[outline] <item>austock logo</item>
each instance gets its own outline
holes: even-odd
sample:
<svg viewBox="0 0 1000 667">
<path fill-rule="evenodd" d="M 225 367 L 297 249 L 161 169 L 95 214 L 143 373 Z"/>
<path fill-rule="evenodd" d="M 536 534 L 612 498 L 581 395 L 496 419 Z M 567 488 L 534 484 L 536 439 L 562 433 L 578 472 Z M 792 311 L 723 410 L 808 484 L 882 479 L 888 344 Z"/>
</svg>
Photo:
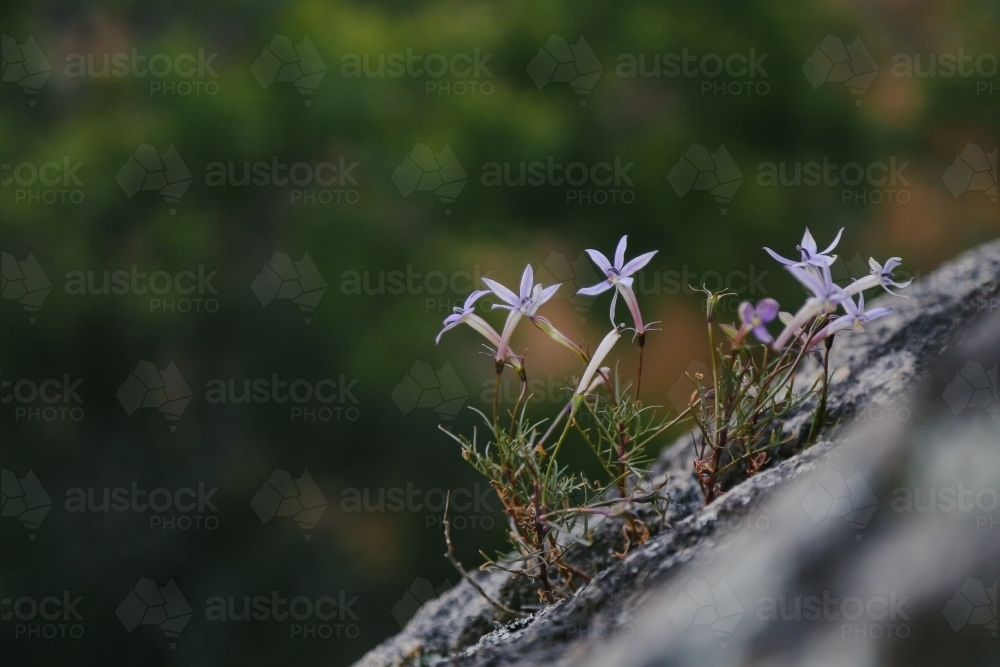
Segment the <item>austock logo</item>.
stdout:
<svg viewBox="0 0 1000 667">
<path fill-rule="evenodd" d="M 181 487 L 174 489 L 159 487 L 151 489 L 140 488 L 139 483 L 133 482 L 129 487 L 121 486 L 112 488 L 76 487 L 68 489 L 65 494 L 64 508 L 67 513 L 122 513 L 149 514 L 149 529 L 163 531 L 215 530 L 219 527 L 218 510 L 212 499 L 218 488 L 208 488 L 204 482 L 199 482 L 196 487 Z"/>
<path fill-rule="evenodd" d="M 833 161 L 828 155 L 817 160 L 788 162 L 763 162 L 757 165 L 757 185 L 765 187 L 841 187 L 841 203 L 868 204 L 896 203 L 903 204 L 909 203 L 911 197 L 909 189 L 910 184 L 904 172 L 911 163 L 890 155 L 888 161 L 874 161 L 865 163 L 850 161 L 841 164 Z"/>
<path fill-rule="evenodd" d="M 996 76 L 998 69 L 997 55 L 990 53 L 981 53 L 977 56 L 967 55 L 966 49 L 959 47 L 956 53 L 898 53 L 893 56 L 892 74 L 896 77 L 936 78 L 949 78 L 957 76 L 967 78 L 977 75 L 986 78 Z"/>
<path fill-rule="evenodd" d="M 346 375 L 341 372 L 336 380 L 330 377 L 313 380 L 302 378 L 284 379 L 276 372 L 269 377 L 259 377 L 251 379 L 213 378 L 205 384 L 205 401 L 210 405 L 224 404 L 268 404 L 289 405 L 289 419 L 293 422 L 306 422 L 357 421 L 360 417 L 359 401 L 353 390 L 359 379 L 348 380 Z"/>
<path fill-rule="evenodd" d="M 120 296 L 131 295 L 148 297 L 149 312 L 172 313 L 188 313 L 193 312 L 217 313 L 219 308 L 218 292 L 212 283 L 219 271 L 208 271 L 204 265 L 198 265 L 197 270 L 182 270 L 175 273 L 159 270 L 147 273 L 134 264 L 127 268 L 99 271 L 70 270 L 65 274 L 64 293 L 69 296 Z"/>
<path fill-rule="evenodd" d="M 264 622 L 288 628 L 290 639 L 312 640 L 321 639 L 357 639 L 360 634 L 359 618 L 352 608 L 358 600 L 357 595 L 348 599 L 347 594 L 342 590 L 333 595 L 323 595 L 316 597 L 300 595 L 290 598 L 282 597 L 277 590 L 271 590 L 268 595 L 246 596 L 228 596 L 216 595 L 206 599 L 204 617 L 208 622 Z"/>
<path fill-rule="evenodd" d="M 580 105 L 586 107 L 587 101 L 586 97 L 592 91 L 603 71 L 603 67 L 584 37 L 580 36 L 575 44 L 570 45 L 565 38 L 552 34 L 528 65 L 526 71 L 539 90 L 551 83 L 566 83 L 581 96 Z"/>
<path fill-rule="evenodd" d="M 416 578 L 403 594 L 402 598 L 395 603 L 391 612 L 393 617 L 401 629 L 411 622 L 416 622 L 424 610 L 424 605 L 446 593 L 453 585 L 447 580 L 439 587 L 434 587 L 428 579 Z"/>
<path fill-rule="evenodd" d="M 142 577 L 117 607 L 116 614 L 129 634 L 141 626 L 155 626 L 161 630 L 166 638 L 171 649 L 176 648 L 178 638 L 192 616 L 194 612 L 172 577 L 163 588 L 158 586 L 154 580 Z"/>
<path fill-rule="evenodd" d="M 738 53 L 720 54 L 711 52 L 701 56 L 691 53 L 687 47 L 683 47 L 680 53 L 622 53 L 617 58 L 616 75 L 621 78 L 701 79 L 700 91 L 702 95 L 710 94 L 716 96 L 764 96 L 770 93 L 769 75 L 763 65 L 769 53 L 758 54 L 756 48 L 750 48 L 747 54 Z M 718 80 L 724 73 L 729 80 Z"/>
<path fill-rule="evenodd" d="M 327 72 L 328 68 L 309 38 L 305 35 L 298 45 L 294 45 L 290 39 L 277 34 L 252 65 L 251 71 L 262 89 L 266 89 L 275 83 L 290 83 L 305 97 L 304 103 L 307 107 L 311 105 L 311 98 L 316 92 Z"/>
<path fill-rule="evenodd" d="M 755 615 L 758 620 L 765 621 L 839 623 L 840 636 L 866 639 L 885 638 L 906 639 L 912 635 L 911 618 L 905 607 L 910 597 L 891 590 L 884 594 L 862 596 L 854 595 L 840 596 L 829 590 L 823 590 L 820 594 L 785 596 L 763 596 L 757 599 Z"/>
<path fill-rule="evenodd" d="M 449 57 L 440 53 L 418 54 L 408 47 L 405 54 L 399 52 L 371 54 L 347 53 L 341 57 L 340 75 L 346 78 L 395 78 L 408 77 L 412 79 L 429 78 L 425 85 L 425 95 L 435 93 L 440 96 L 492 95 L 496 88 L 490 80 L 494 76 L 487 66 L 494 53 L 483 54 L 478 47 L 470 53 L 456 53 Z M 449 74 L 458 81 L 443 81 L 442 78 Z"/>
<path fill-rule="evenodd" d="M 627 172 L 636 164 L 632 161 L 625 162 L 621 156 L 615 156 L 613 161 L 596 161 L 590 164 L 575 160 L 567 164 L 556 162 L 554 156 L 549 156 L 543 161 L 539 160 L 528 162 L 488 162 L 482 165 L 480 184 L 489 187 L 506 187 L 545 186 L 557 188 L 565 187 L 566 204 L 632 204 L 635 200 L 634 183 Z"/>
<path fill-rule="evenodd" d="M 577 294 L 578 290 L 595 284 L 600 281 L 593 267 L 593 263 L 585 253 L 581 253 L 572 263 L 562 254 L 551 252 L 543 264 L 539 276 L 539 281 L 545 284 L 566 282 L 569 289 L 561 289 L 555 295 L 555 299 L 567 299 L 580 316 L 581 323 L 585 323 L 589 312 L 597 297 Z"/>
<path fill-rule="evenodd" d="M 265 187 L 288 188 L 290 204 L 357 204 L 360 200 L 358 182 L 353 173 L 359 164 L 358 160 L 348 163 L 347 158 L 341 154 L 336 162 L 324 161 L 316 163 L 297 161 L 290 164 L 273 155 L 269 160 L 246 161 L 242 163 L 214 161 L 205 167 L 205 183 L 210 187 Z"/>
<path fill-rule="evenodd" d="M 69 156 L 63 156 L 61 160 L 52 160 L 39 163 L 27 161 L 0 164 L 0 187 L 14 187 L 14 203 L 20 205 L 43 204 L 49 205 L 64 204 L 81 204 L 85 199 L 82 182 L 77 173 L 84 163 L 72 160 Z"/>
<path fill-rule="evenodd" d="M 968 409 L 982 409 L 994 420 L 998 420 L 998 368 L 996 364 L 990 369 L 986 369 L 981 363 L 969 360 L 947 386 L 943 393 L 943 397 L 953 414 L 957 416 Z"/>
<path fill-rule="evenodd" d="M 1 470 L 0 475 L 0 498 L 2 498 L 2 507 L 0 513 L 3 517 L 14 518 L 21 522 L 28 532 L 29 541 L 35 541 L 36 532 L 47 515 L 52 505 L 52 501 L 42 486 L 34 472 L 29 470 L 23 479 L 19 479 L 15 473 L 9 470 Z"/>
<path fill-rule="evenodd" d="M 403 414 L 407 415 L 416 408 L 433 408 L 441 419 L 451 420 L 458 414 L 468 397 L 468 392 L 449 363 L 445 363 L 437 372 L 427 362 L 417 361 L 392 392 L 392 397 Z"/>
<path fill-rule="evenodd" d="M 444 526 L 443 514 L 446 507 L 450 507 L 451 514 L 449 523 L 452 530 L 493 530 L 496 524 L 494 508 L 489 502 L 497 497 L 491 486 L 475 482 L 471 488 L 444 489 L 439 487 L 418 488 L 411 482 L 407 482 L 406 486 L 370 488 L 350 487 L 341 490 L 337 508 L 343 514 L 366 513 L 402 513 L 423 514 L 425 529 L 441 532 Z"/>
<path fill-rule="evenodd" d="M 78 608 L 84 596 L 75 596 L 68 590 L 63 590 L 61 595 L 47 595 L 43 597 L 25 595 L 8 597 L 4 595 L 0 596 L 0 622 L 14 621 L 14 639 L 25 639 L 31 641 L 47 639 L 82 639 L 85 634 L 84 619 Z"/>
<path fill-rule="evenodd" d="M 572 398 L 574 387 L 568 385 L 569 381 L 565 376 L 558 376 L 550 373 L 544 375 L 535 373 L 527 381 L 527 390 L 524 400 L 527 404 L 533 404 L 546 402 L 552 404 L 563 405 Z M 505 376 L 497 385 L 493 379 L 484 379 L 481 384 L 479 399 L 486 406 L 492 405 L 494 396 L 499 392 L 499 398 L 500 402 L 513 405 L 517 402 L 525 385 L 515 376 Z"/>
<path fill-rule="evenodd" d="M 720 212 L 724 215 L 728 212 L 726 208 L 743 182 L 744 177 L 726 147 L 722 144 L 716 152 L 710 153 L 705 146 L 694 143 L 671 169 L 667 178 L 677 195 L 682 198 L 691 191 L 708 191 L 720 205 Z"/>
<path fill-rule="evenodd" d="M 0 78 L 5 83 L 13 83 L 18 85 L 28 97 L 29 106 L 35 106 L 35 98 L 43 87 L 52 71 L 52 67 L 34 38 L 29 36 L 22 45 L 18 45 L 14 37 L 3 35 L 0 39 L 0 49 L 2 68 Z"/>
<path fill-rule="evenodd" d="M 286 253 L 276 252 L 271 259 L 251 283 L 251 289 L 263 307 L 276 300 L 288 300 L 293 302 L 303 314 L 305 323 L 311 323 L 312 314 L 327 291 L 328 285 L 308 253 L 304 254 L 300 260 L 295 261 Z"/>
<path fill-rule="evenodd" d="M 35 380 L 25 378 L 17 379 L 5 379 L 0 376 L 0 404 L 5 405 L 14 404 L 14 421 L 39 422 L 81 422 L 85 416 L 84 402 L 77 390 L 84 381 L 81 379 L 73 380 L 68 373 L 59 378 L 50 378 Z"/>
<path fill-rule="evenodd" d="M 802 70 L 813 89 L 817 89 L 825 83 L 843 83 L 854 95 L 860 97 L 854 103 L 860 107 L 862 103 L 861 97 L 869 88 L 878 72 L 878 66 L 860 37 L 856 37 L 852 43 L 845 45 L 841 38 L 828 34 L 803 65 Z"/>
<path fill-rule="evenodd" d="M 288 471 L 276 469 L 251 501 L 251 506 L 264 525 L 276 517 L 291 517 L 305 533 L 304 537 L 305 541 L 310 541 L 312 537 L 311 531 L 315 528 L 328 505 L 327 501 L 310 473 L 306 470 L 297 480 Z"/>
<path fill-rule="evenodd" d="M 919 79 L 960 77 L 966 80 L 975 76 L 979 79 L 974 81 L 977 96 L 982 95 L 992 96 L 997 89 L 997 84 L 990 80 L 998 73 L 998 59 L 994 53 L 981 53 L 977 55 L 968 55 L 964 48 L 958 47 L 957 52 L 929 53 L 898 53 L 893 56 L 891 72 L 895 78 L 915 78 Z"/>
<path fill-rule="evenodd" d="M 983 626 L 995 639 L 998 635 L 998 584 L 995 580 L 993 585 L 987 588 L 982 581 L 969 577 L 946 604 L 943 610 L 943 615 L 955 633 L 967 626 Z"/>
<path fill-rule="evenodd" d="M 424 296 L 425 312 L 451 313 L 454 307 L 461 306 L 470 293 L 481 283 L 482 277 L 491 277 L 491 272 L 483 273 L 479 265 L 473 266 L 471 272 L 463 269 L 446 273 L 441 270 L 418 270 L 411 264 L 397 269 L 356 270 L 350 269 L 341 272 L 338 292 L 348 296 Z"/>
<path fill-rule="evenodd" d="M 720 579 L 717 585 L 711 587 L 705 580 L 698 578 L 690 578 L 677 598 L 672 601 L 667 610 L 667 615 L 678 631 L 683 632 L 692 626 L 708 626 L 720 640 L 721 648 L 726 649 L 728 639 L 742 618 L 744 611 L 725 579 Z"/>
<path fill-rule="evenodd" d="M 197 53 L 182 53 L 175 55 L 164 53 L 142 53 L 135 46 L 127 52 L 107 53 L 71 53 L 66 56 L 64 72 L 67 79 L 91 79 L 126 78 L 145 79 L 150 76 L 150 95 L 167 96 L 218 95 L 219 85 L 214 79 L 219 77 L 213 67 L 214 60 L 218 57 L 217 53 L 208 54 L 204 48 L 199 48 Z M 171 76 L 181 80 L 167 80 Z"/>
<path fill-rule="evenodd" d="M 158 193 L 170 207 L 171 216 L 176 213 L 176 207 L 193 180 L 193 176 L 172 143 L 164 153 L 159 153 L 153 145 L 142 143 L 121 168 L 115 178 L 129 199 L 141 191 L 153 191 Z"/>
<path fill-rule="evenodd" d="M 445 145 L 440 153 L 435 153 L 428 145 L 417 143 L 393 173 L 391 179 L 403 197 L 407 198 L 416 191 L 432 191 L 446 207 L 445 214 L 450 215 L 452 210 L 449 206 L 454 203 L 468 181 L 468 175 L 449 145 Z"/>
<path fill-rule="evenodd" d="M 677 379 L 671 386 L 667 393 L 668 400 L 679 415 L 687 409 L 696 395 L 696 385 L 693 381 L 697 380 L 704 386 L 711 386 L 711 373 L 706 364 L 700 361 L 691 360 L 685 370 L 680 373 Z"/>
<path fill-rule="evenodd" d="M 36 322 L 36 315 L 51 291 L 52 285 L 42 268 L 33 254 L 29 254 L 24 261 L 18 261 L 15 256 L 9 253 L 0 253 L 0 297 L 4 300 L 16 300 L 27 312 L 30 325 Z"/>
<path fill-rule="evenodd" d="M 997 196 L 998 172 L 998 152 L 996 147 L 988 154 L 983 147 L 974 144 L 968 143 L 950 166 L 945 170 L 942 179 L 955 199 L 967 192 L 983 191 L 995 205 L 998 200 Z"/>
<path fill-rule="evenodd" d="M 856 532 L 855 537 L 859 542 L 862 538 L 862 532 L 878 508 L 878 501 L 860 471 L 855 471 L 851 477 L 847 478 L 837 470 L 827 469 L 801 501 L 801 505 L 812 522 L 816 524 L 828 517 L 843 518 Z"/>
<path fill-rule="evenodd" d="M 158 410 L 169 423 L 178 421 L 193 397 L 193 393 L 177 367 L 172 361 L 160 372 L 152 362 L 141 360 L 135 369 L 122 384 L 117 392 L 116 397 L 129 416 L 141 408 L 153 408 Z M 178 425 L 170 423 L 170 431 L 175 432 Z"/>
</svg>

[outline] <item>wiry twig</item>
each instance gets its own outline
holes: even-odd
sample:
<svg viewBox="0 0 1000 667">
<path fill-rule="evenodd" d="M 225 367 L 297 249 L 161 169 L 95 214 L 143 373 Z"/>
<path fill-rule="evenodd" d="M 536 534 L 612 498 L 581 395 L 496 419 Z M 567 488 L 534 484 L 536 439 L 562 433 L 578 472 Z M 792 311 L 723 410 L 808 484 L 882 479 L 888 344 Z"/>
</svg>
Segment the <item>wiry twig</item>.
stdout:
<svg viewBox="0 0 1000 667">
<path fill-rule="evenodd" d="M 467 581 L 479 595 L 483 597 L 490 605 L 500 612 L 519 617 L 526 617 L 524 613 L 511 609 L 503 604 L 492 599 L 478 583 L 467 572 L 455 556 L 450 534 L 450 522 L 448 518 L 448 513 L 450 505 L 450 490 L 446 496 L 446 504 L 444 512 L 443 522 L 447 548 L 446 556 L 465 581 Z"/>
</svg>

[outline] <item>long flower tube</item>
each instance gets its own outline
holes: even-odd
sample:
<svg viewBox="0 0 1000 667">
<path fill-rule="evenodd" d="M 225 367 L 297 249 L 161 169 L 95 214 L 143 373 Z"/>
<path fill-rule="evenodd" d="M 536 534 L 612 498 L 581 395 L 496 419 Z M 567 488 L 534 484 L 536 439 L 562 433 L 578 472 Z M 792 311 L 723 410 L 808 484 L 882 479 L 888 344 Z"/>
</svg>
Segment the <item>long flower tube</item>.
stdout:
<svg viewBox="0 0 1000 667">
<path fill-rule="evenodd" d="M 534 325 L 557 343 L 568 349 L 571 353 L 585 364 L 590 363 L 590 357 L 587 352 L 571 339 L 558 330 L 546 317 L 534 315 L 528 317 Z"/>
<path fill-rule="evenodd" d="M 500 338 L 500 342 L 495 359 L 499 364 L 502 360 L 501 348 L 506 348 L 520 319 L 524 316 L 532 317 L 537 312 L 538 308 L 552 298 L 556 291 L 560 288 L 561 284 L 556 284 L 546 288 L 539 284 L 533 284 L 533 271 L 530 264 L 525 267 L 520 284 L 519 293 L 515 293 L 496 281 L 486 278 L 482 279 L 492 292 L 505 303 L 494 304 L 493 308 L 507 309 L 509 313 Z M 498 372 L 503 368 L 498 365 Z"/>
<path fill-rule="evenodd" d="M 442 336 L 445 332 L 458 326 L 463 323 L 468 325 L 489 341 L 498 356 L 501 348 L 501 337 L 490 324 L 474 312 L 474 305 L 477 300 L 490 291 L 484 290 L 472 292 L 467 298 L 463 306 L 454 308 L 454 314 L 448 316 L 444 321 L 444 326 L 435 339 L 436 344 L 439 344 Z M 503 348 L 502 360 L 513 368 L 515 372 L 523 381 L 524 371 L 521 361 L 508 345 Z"/>
<path fill-rule="evenodd" d="M 844 289 L 846 293 L 852 296 L 874 287 L 881 287 L 888 293 L 905 298 L 910 298 L 894 292 L 888 287 L 904 288 L 912 284 L 912 278 L 902 283 L 895 281 L 893 275 L 894 269 L 901 264 L 902 260 L 898 257 L 892 257 L 886 261 L 884 267 L 873 258 L 869 258 L 870 274 L 853 282 Z"/>
</svg>

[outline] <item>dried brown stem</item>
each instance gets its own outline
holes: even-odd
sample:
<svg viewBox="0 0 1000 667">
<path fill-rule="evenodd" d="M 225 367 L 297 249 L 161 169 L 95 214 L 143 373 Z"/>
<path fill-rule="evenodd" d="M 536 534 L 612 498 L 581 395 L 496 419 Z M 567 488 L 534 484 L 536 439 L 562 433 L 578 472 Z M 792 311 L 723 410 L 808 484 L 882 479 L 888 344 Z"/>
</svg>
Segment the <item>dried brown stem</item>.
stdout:
<svg viewBox="0 0 1000 667">
<path fill-rule="evenodd" d="M 527 616 L 522 612 L 516 611 L 492 599 L 485 591 L 468 573 L 455 556 L 450 534 L 450 522 L 448 518 L 448 514 L 450 503 L 450 490 L 446 497 L 446 504 L 443 521 L 447 550 L 446 556 L 465 581 L 467 581 L 479 595 L 483 597 L 490 605 L 500 612 L 520 617 Z"/>
</svg>

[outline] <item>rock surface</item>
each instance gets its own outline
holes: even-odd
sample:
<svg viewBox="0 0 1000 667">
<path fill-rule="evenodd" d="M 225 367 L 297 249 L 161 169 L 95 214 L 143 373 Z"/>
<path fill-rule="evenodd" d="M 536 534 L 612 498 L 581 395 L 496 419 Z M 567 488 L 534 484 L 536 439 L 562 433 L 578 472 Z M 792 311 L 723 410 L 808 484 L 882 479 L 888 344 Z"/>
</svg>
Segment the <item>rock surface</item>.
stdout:
<svg viewBox="0 0 1000 667">
<path fill-rule="evenodd" d="M 789 446 L 777 455 L 781 461 L 750 479 L 735 484 L 705 508 L 691 471 L 692 443 L 688 436 L 666 450 L 656 466 L 672 498 L 665 529 L 622 561 L 613 557 L 615 527 L 603 526 L 594 549 L 579 553 L 576 564 L 600 574 L 574 596 L 524 619 L 493 630 L 504 619 L 465 582 L 426 605 L 401 633 L 373 650 L 357 664 L 361 667 L 428 665 L 552 665 L 584 662 L 591 665 L 778 664 L 1000 664 L 996 646 L 997 578 L 1000 567 L 1000 514 L 996 503 L 1000 474 L 996 365 L 1000 348 L 1000 240 L 968 252 L 905 291 L 912 298 L 882 297 L 877 304 L 893 306 L 894 313 L 869 325 L 865 333 L 837 337 L 831 356 L 830 416 L 843 422 L 836 441 L 807 448 Z M 512 604 L 527 598 L 521 584 L 502 572 L 476 574 L 486 591 Z M 784 426 L 801 443 L 812 412 L 808 404 Z M 816 600 L 824 613 L 810 621 Z"/>
</svg>

